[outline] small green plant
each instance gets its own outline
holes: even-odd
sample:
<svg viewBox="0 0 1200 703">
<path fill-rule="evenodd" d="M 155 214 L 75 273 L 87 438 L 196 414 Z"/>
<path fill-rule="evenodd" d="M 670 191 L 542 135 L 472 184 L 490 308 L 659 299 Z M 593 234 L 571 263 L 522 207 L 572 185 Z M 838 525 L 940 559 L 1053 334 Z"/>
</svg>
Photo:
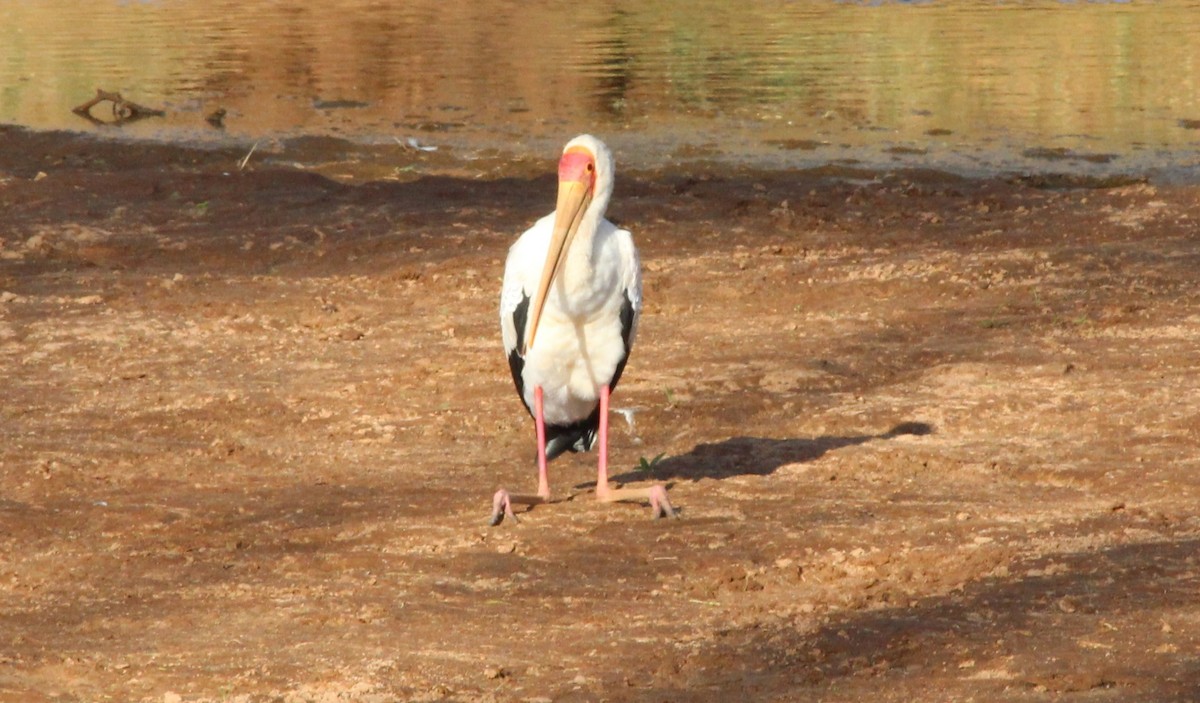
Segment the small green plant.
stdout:
<svg viewBox="0 0 1200 703">
<path fill-rule="evenodd" d="M 637 469 L 638 471 L 647 472 L 653 472 L 654 470 L 663 459 L 665 457 L 665 453 L 660 453 L 649 460 L 644 456 L 640 457 Z"/>
</svg>

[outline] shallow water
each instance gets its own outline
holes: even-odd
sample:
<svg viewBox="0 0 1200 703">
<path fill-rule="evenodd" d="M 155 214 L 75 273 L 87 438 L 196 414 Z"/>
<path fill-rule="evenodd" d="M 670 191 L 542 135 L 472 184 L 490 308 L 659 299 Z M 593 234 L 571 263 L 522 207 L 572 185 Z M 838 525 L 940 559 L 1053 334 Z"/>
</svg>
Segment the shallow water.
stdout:
<svg viewBox="0 0 1200 703">
<path fill-rule="evenodd" d="M 926 166 L 964 172 L 1027 169 L 1100 173 L 1157 169 L 1182 177 L 1200 170 L 1200 1 L 1168 0 L 1156 3 L 834 2 L 826 0 L 654 1 L 591 3 L 333 0 L 298 2 L 164 0 L 0 0 L 0 122 L 168 139 L 243 140 L 302 134 L 334 135 L 373 143 L 407 137 L 464 154 L 487 148 L 542 155 L 576 132 L 591 131 L 607 137 L 627 164 L 648 165 L 674 159 L 744 160 L 767 165 L 853 164 Z M 70 111 L 100 87 L 168 113 L 120 127 L 93 125 Z M 227 111 L 222 130 L 208 125 L 203 118 L 219 108 Z M 92 114 L 111 122 L 103 104 Z"/>
</svg>

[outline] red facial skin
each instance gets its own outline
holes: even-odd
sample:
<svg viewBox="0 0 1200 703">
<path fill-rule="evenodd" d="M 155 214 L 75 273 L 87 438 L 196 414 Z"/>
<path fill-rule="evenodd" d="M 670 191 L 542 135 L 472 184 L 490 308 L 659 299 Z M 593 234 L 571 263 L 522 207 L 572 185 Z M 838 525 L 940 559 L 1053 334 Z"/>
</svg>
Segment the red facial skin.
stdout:
<svg viewBox="0 0 1200 703">
<path fill-rule="evenodd" d="M 595 185 L 595 161 L 593 155 L 585 149 L 573 147 L 565 152 L 560 160 L 558 172 L 560 181 L 577 181 L 583 183 L 590 191 Z"/>
</svg>

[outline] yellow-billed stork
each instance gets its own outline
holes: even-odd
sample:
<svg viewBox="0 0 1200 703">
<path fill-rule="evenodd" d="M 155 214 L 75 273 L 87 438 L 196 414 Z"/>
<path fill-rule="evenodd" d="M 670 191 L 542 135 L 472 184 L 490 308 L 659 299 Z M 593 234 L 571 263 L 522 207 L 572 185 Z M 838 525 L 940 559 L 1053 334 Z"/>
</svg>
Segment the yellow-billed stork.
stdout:
<svg viewBox="0 0 1200 703">
<path fill-rule="evenodd" d="M 614 162 L 607 145 L 591 135 L 581 135 L 566 144 L 558 166 L 559 183 L 556 210 L 534 224 L 511 247 L 505 267 L 500 308 L 502 337 L 517 392 L 535 421 L 538 457 L 538 487 L 536 495 L 517 495 L 500 488 L 493 499 L 492 525 L 513 516 L 512 504 L 532 505 L 550 501 L 547 463 L 564 452 L 590 451 L 599 440 L 597 498 L 602 501 L 648 499 L 655 517 L 676 515 L 662 485 L 636 489 L 610 487 L 607 469 L 608 401 L 624 370 L 635 337 L 642 304 L 640 261 L 631 234 L 604 218 L 614 185 Z"/>
</svg>

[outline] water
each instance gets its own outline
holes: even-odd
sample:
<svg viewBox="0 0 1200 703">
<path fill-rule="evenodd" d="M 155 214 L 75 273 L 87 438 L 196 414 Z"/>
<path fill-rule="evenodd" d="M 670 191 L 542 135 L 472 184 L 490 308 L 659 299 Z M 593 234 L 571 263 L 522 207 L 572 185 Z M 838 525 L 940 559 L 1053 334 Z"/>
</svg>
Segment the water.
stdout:
<svg viewBox="0 0 1200 703">
<path fill-rule="evenodd" d="M 0 121 L 39 128 L 91 130 L 123 137 L 223 141 L 306 134 L 379 142 L 407 136 L 464 155 L 483 149 L 544 155 L 575 132 L 592 131 L 613 142 L 624 162 L 644 165 L 690 159 L 741 160 L 767 165 L 855 164 L 923 166 L 970 173 L 1016 169 L 1100 173 L 1156 170 L 1186 178 L 1200 173 L 1200 1 L 1153 2 L 835 2 L 831 0 L 657 1 L 559 3 L 506 0 L 315 0 L 285 3 L 247 0 L 0 0 Z M 71 112 L 100 86 L 168 114 L 116 128 L 92 125 Z M 218 107 L 227 111 L 221 131 L 203 120 Z"/>
</svg>

